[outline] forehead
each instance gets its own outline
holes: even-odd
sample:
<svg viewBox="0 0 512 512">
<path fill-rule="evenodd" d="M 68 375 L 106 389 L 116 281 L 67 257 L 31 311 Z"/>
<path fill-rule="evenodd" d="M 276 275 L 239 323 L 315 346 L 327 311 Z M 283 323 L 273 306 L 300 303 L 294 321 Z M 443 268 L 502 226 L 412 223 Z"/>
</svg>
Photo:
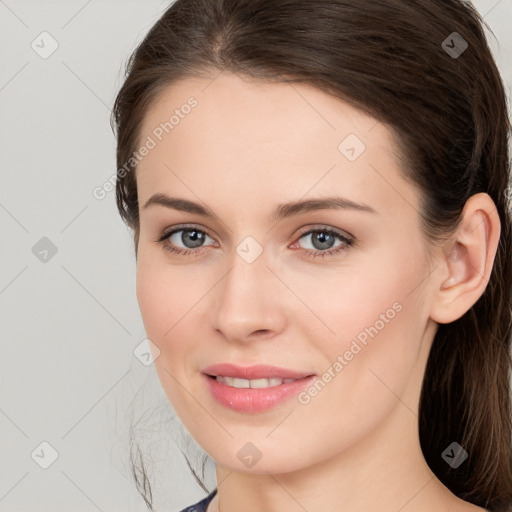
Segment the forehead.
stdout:
<svg viewBox="0 0 512 512">
<path fill-rule="evenodd" d="M 348 129 L 364 138 L 378 125 L 374 118 L 339 99 L 331 96 L 308 84 L 295 84 L 279 82 L 271 83 L 225 72 L 210 78 L 193 76 L 182 78 L 161 91 L 146 113 L 141 134 L 150 133 L 172 118 L 172 134 L 178 137 L 183 128 L 178 129 L 178 124 L 199 125 L 202 130 L 210 129 L 210 138 L 227 134 L 234 138 L 238 127 L 244 127 L 247 135 L 251 135 L 251 141 L 241 133 L 237 140 L 238 144 L 244 140 L 250 143 L 264 142 L 268 143 L 273 135 L 280 134 L 280 138 L 274 142 L 284 148 L 291 137 L 297 138 L 300 131 L 306 137 L 312 134 L 323 134 L 325 142 L 323 149 L 336 149 L 338 140 Z M 374 134 L 375 141 L 389 145 L 394 142 L 388 129 L 379 129 Z M 196 105 L 189 108 L 191 101 Z"/>
<path fill-rule="evenodd" d="M 377 204 L 394 199 L 396 204 L 397 194 L 410 203 L 416 201 L 414 192 L 401 176 L 392 132 L 372 117 L 342 101 L 306 84 L 271 83 L 252 80 L 225 72 L 210 78 L 188 77 L 174 83 L 161 92 L 146 114 L 141 128 L 139 142 L 152 141 L 152 150 L 138 163 L 137 180 L 141 202 L 152 193 L 169 192 L 176 187 L 188 193 L 215 194 L 221 199 L 227 199 L 237 192 L 239 200 L 250 202 L 267 198 L 275 202 L 310 195 L 338 192 L 365 203 L 374 200 Z"/>
</svg>

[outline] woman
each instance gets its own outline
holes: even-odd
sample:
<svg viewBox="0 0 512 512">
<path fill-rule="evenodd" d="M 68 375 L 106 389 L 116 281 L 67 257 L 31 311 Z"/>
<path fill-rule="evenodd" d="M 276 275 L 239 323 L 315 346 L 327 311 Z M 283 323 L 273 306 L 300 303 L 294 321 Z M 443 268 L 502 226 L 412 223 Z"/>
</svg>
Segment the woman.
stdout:
<svg viewBox="0 0 512 512">
<path fill-rule="evenodd" d="M 362 2 L 351 0 L 177 0 L 160 18 L 131 57 L 126 78 L 116 100 L 113 120 L 117 136 L 117 204 L 122 217 L 133 230 L 137 264 L 137 297 L 148 338 L 153 342 L 156 368 L 165 393 L 184 426 L 216 464 L 217 486 L 204 500 L 185 510 L 216 512 L 288 511 L 507 511 L 512 510 L 511 400 L 509 386 L 512 288 L 511 231 L 507 110 L 503 85 L 482 31 L 482 20 L 471 6 L 458 0 L 430 0 Z M 150 489 L 145 478 L 137 484 L 151 509 Z"/>
</svg>

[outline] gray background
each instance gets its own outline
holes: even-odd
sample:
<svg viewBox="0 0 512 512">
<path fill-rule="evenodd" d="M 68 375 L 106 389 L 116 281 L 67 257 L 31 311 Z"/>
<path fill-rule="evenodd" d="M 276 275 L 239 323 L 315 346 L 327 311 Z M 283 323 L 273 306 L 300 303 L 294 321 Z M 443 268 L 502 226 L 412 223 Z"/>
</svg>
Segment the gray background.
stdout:
<svg viewBox="0 0 512 512">
<path fill-rule="evenodd" d="M 134 353 L 146 337 L 135 297 L 135 262 L 131 234 L 117 215 L 114 190 L 100 201 L 91 193 L 115 172 L 115 141 L 109 123 L 111 106 L 122 81 L 124 64 L 131 52 L 170 2 L 151 0 L 52 0 L 0 0 L 0 156 L 1 160 L 0 215 L 2 254 L 0 269 L 1 344 L 0 371 L 0 512 L 50 511 L 142 511 L 147 510 L 131 479 L 128 438 L 131 416 L 143 450 L 150 458 L 155 510 L 175 512 L 205 496 L 191 475 L 176 445 L 198 449 L 194 441 L 187 439 L 179 422 L 175 420 L 152 366 L 146 366 Z M 479 0 L 475 3 L 498 39 L 489 39 L 510 94 L 512 82 L 512 0 Z M 210 488 L 215 485 L 213 467 L 210 463 L 207 475 Z M 57 43 L 57 50 L 46 59 L 39 56 Z M 49 443 L 58 456 L 52 463 L 52 449 L 43 443 Z"/>
</svg>

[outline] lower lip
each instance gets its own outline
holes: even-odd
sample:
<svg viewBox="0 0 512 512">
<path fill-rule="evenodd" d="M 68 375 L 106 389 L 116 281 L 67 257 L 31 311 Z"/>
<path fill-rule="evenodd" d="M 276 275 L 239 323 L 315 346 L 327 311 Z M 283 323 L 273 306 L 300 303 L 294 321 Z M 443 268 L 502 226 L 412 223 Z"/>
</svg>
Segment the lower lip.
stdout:
<svg viewBox="0 0 512 512">
<path fill-rule="evenodd" d="M 283 402 L 292 396 L 299 394 L 302 390 L 312 383 L 315 377 L 314 375 L 276 386 L 265 388 L 236 388 L 220 382 L 215 379 L 203 374 L 208 388 L 214 399 L 224 406 L 236 411 L 252 413 L 265 411 Z"/>
</svg>

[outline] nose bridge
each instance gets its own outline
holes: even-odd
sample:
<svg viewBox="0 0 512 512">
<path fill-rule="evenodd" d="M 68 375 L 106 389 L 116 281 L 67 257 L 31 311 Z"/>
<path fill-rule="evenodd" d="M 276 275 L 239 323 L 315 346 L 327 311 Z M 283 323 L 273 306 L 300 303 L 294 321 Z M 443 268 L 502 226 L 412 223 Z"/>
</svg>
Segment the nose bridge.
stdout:
<svg viewBox="0 0 512 512">
<path fill-rule="evenodd" d="M 244 339 L 256 331 L 272 331 L 279 330 L 283 321 L 282 310 L 276 299 L 276 279 L 267 266 L 268 262 L 264 252 L 260 250 L 259 255 L 256 247 L 252 241 L 248 240 L 242 242 L 233 253 L 229 263 L 229 270 L 218 287 L 216 298 L 217 303 L 214 309 L 214 325 L 228 338 Z"/>
</svg>

